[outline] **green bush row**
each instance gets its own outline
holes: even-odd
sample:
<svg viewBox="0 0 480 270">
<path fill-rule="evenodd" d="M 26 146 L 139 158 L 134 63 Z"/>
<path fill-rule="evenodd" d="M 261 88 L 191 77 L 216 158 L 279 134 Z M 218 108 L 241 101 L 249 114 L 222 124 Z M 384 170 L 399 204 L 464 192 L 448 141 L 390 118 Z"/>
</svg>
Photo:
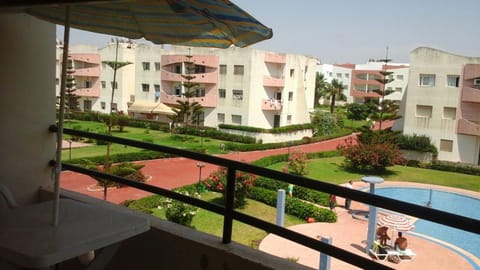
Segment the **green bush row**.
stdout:
<svg viewBox="0 0 480 270">
<path fill-rule="evenodd" d="M 408 150 L 412 150 L 422 152 L 430 152 L 434 154 L 438 154 L 437 148 L 432 144 L 430 137 L 429 137 L 425 135 L 418 135 L 414 134 L 412 135 L 408 135 L 398 134 L 395 140 L 396 144 L 400 147 L 400 149 Z"/>
<path fill-rule="evenodd" d="M 256 144 L 256 139 L 251 137 L 233 134 L 222 132 L 213 128 L 201 127 L 203 128 L 183 127 L 179 127 L 175 129 L 177 133 L 197 136 L 201 136 L 220 140 L 229 141 L 245 144 Z"/>
<path fill-rule="evenodd" d="M 237 130 L 249 132 L 266 133 L 281 133 L 297 131 L 308 129 L 312 129 L 312 124 L 308 123 L 304 123 L 306 124 L 301 124 L 291 125 L 270 129 L 266 129 L 248 126 L 221 124 L 220 123 L 219 128 L 226 129 Z"/>
<path fill-rule="evenodd" d="M 320 205 L 325 206 L 329 206 L 328 198 L 328 194 L 299 186 L 295 186 L 293 190 L 293 197 Z M 288 183 L 283 182 L 276 180 L 264 177 L 259 177 L 256 182 L 256 187 L 260 187 L 266 189 L 276 192 L 278 189 L 282 189 L 287 190 Z"/>
<path fill-rule="evenodd" d="M 267 167 L 274 164 L 288 161 L 288 154 L 278 154 L 280 155 L 268 156 L 252 162 L 252 164 L 261 167 Z M 333 150 L 335 151 L 330 151 L 311 153 L 307 153 L 307 158 L 309 159 L 324 158 L 331 157 L 340 156 L 340 152 L 337 150 Z"/>
<path fill-rule="evenodd" d="M 322 141 L 328 140 L 334 138 L 350 135 L 353 131 L 350 129 L 343 129 L 340 131 L 332 134 L 320 136 L 312 137 L 305 137 L 300 140 L 284 142 L 275 143 L 255 144 L 245 144 L 229 143 L 231 142 L 225 143 L 225 149 L 233 151 L 242 151 L 240 152 L 246 151 L 265 150 L 270 149 L 281 148 L 293 146 Z"/>
<path fill-rule="evenodd" d="M 110 155 L 110 162 L 113 163 L 126 162 L 131 161 L 146 160 L 166 158 L 172 157 L 172 155 L 164 153 L 153 151 L 146 150 L 142 150 L 138 152 L 126 153 L 114 154 Z M 103 156 L 98 156 L 68 160 L 63 161 L 70 164 L 82 164 L 84 160 L 88 160 L 97 165 L 103 165 L 105 162 L 105 155 L 101 155 Z"/>
<path fill-rule="evenodd" d="M 306 220 L 309 218 L 314 218 L 318 222 L 327 222 L 331 223 L 336 222 L 337 218 L 336 214 L 330 210 L 318 207 L 312 204 L 303 201 L 297 198 L 287 196 L 285 202 L 285 211 L 286 213 L 297 217 L 301 219 Z M 249 188 L 248 196 L 249 198 L 262 202 L 271 206 L 276 207 L 277 196 L 276 192 L 266 189 L 257 187 Z"/>
</svg>

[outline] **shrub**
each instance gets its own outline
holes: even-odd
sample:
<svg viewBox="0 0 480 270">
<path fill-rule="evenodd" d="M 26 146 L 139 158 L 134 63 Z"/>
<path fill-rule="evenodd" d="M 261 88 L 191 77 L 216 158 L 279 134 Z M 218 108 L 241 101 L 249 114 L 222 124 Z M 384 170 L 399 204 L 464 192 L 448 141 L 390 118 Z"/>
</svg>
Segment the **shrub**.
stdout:
<svg viewBox="0 0 480 270">
<path fill-rule="evenodd" d="M 165 214 L 168 221 L 174 222 L 178 224 L 186 226 L 191 227 L 191 223 L 193 219 L 197 212 L 197 207 L 188 204 L 180 201 L 169 199 L 165 200 L 164 206 L 166 210 Z M 189 196 L 189 192 L 180 192 L 187 196 Z M 194 193 L 198 196 L 198 193 Z"/>
<path fill-rule="evenodd" d="M 236 172 L 235 181 L 234 206 L 236 208 L 244 206 L 246 202 L 246 198 L 250 188 L 254 185 L 256 178 L 254 175 L 238 171 Z M 220 167 L 218 170 L 211 173 L 208 178 L 203 181 L 202 182 L 206 189 L 214 191 L 221 192 L 224 201 L 226 197 L 226 179 L 227 169 L 224 167 Z"/>
<path fill-rule="evenodd" d="M 399 164 L 404 164 L 405 161 L 400 150 L 396 145 L 388 143 L 372 144 L 365 144 L 360 142 L 356 145 L 349 145 L 341 148 L 341 152 L 344 156 L 347 167 L 355 170 L 379 172 L 384 171 L 387 167 Z"/>
<path fill-rule="evenodd" d="M 288 157 L 288 160 L 287 169 L 289 173 L 301 176 L 308 174 L 307 169 L 307 162 L 306 164 L 307 157 L 306 153 L 298 150 L 291 152 Z"/>
<path fill-rule="evenodd" d="M 131 180 L 142 182 L 146 181 L 146 177 L 139 170 L 145 166 L 141 164 L 134 164 L 130 162 L 123 162 L 123 163 L 111 165 L 107 173 L 113 175 L 122 177 Z M 119 183 L 98 177 L 94 177 L 97 181 L 99 186 L 108 187 L 122 187 L 123 185 Z M 100 171 L 105 172 L 104 168 L 100 168 L 88 160 L 83 160 L 83 163 L 80 165 L 88 169 Z"/>
<path fill-rule="evenodd" d="M 305 220 L 308 218 L 313 218 L 319 222 L 329 222 L 331 223 L 336 222 L 337 217 L 335 213 L 328 209 L 321 208 L 310 203 L 305 202 L 297 198 L 287 196 L 285 202 L 285 212 L 288 214 L 293 215 L 301 219 Z M 255 200 L 260 201 L 269 205 L 275 207 L 277 198 L 276 192 L 269 190 L 257 187 L 252 187 L 249 192 L 248 197 Z"/>
<path fill-rule="evenodd" d="M 417 134 L 409 135 L 405 135 L 401 134 L 397 136 L 396 141 L 398 145 L 401 149 L 418 151 L 421 152 L 430 152 L 434 154 L 434 155 L 438 154 L 437 148 L 432 144 L 430 137 L 429 137 L 425 135 L 415 135 Z"/>
<path fill-rule="evenodd" d="M 156 159 L 167 158 L 172 157 L 172 155 L 155 151 L 143 150 L 138 152 L 115 154 L 110 156 L 110 162 L 115 163 L 133 161 L 147 160 Z M 98 156 L 85 158 L 68 160 L 63 161 L 70 164 L 75 164 L 80 165 L 84 164 L 86 160 L 94 165 L 103 165 L 105 161 L 105 157 L 104 155 Z"/>
</svg>

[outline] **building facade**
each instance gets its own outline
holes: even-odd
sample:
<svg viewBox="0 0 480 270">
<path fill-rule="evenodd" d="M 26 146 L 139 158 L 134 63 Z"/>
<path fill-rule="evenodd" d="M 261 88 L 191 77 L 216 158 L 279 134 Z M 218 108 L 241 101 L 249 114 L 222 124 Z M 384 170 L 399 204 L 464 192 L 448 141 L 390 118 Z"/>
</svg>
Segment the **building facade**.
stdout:
<svg viewBox="0 0 480 270">
<path fill-rule="evenodd" d="M 403 104 L 403 133 L 408 134 L 424 134 L 430 137 L 439 151 L 438 159 L 465 163 L 480 164 L 480 57 L 465 57 L 430 48 L 420 47 L 410 52 L 410 70 L 408 88 Z"/>
<path fill-rule="evenodd" d="M 184 100 L 185 87 L 186 62 L 194 62 L 193 82 L 198 84 L 195 97 L 190 100 L 199 102 L 203 107 L 200 123 L 206 126 L 216 127 L 221 123 L 251 126 L 268 129 L 288 125 L 306 123 L 310 122 L 309 113 L 313 110 L 317 59 L 303 55 L 281 54 L 253 49 L 232 47 L 227 49 L 193 48 L 178 46 L 154 46 L 123 41 L 117 45 L 115 41 L 104 48 L 98 49 L 87 46 L 72 46 L 70 50 L 70 58 L 79 59 L 84 55 L 94 58 L 95 74 L 84 74 L 80 68 L 84 63 L 76 59 L 74 77 L 77 82 L 91 81 L 84 85 L 87 90 L 77 91 L 80 98 L 80 107 L 82 111 L 90 110 L 109 113 L 113 79 L 113 70 L 105 61 L 114 61 L 118 50 L 117 61 L 130 63 L 117 70 L 115 90 L 112 103 L 113 111 L 122 111 L 136 118 L 152 119 L 164 122 L 170 121 L 166 115 L 173 113 L 166 105 L 174 108 L 179 100 Z M 61 48 L 57 48 L 57 68 L 60 64 Z"/>
</svg>

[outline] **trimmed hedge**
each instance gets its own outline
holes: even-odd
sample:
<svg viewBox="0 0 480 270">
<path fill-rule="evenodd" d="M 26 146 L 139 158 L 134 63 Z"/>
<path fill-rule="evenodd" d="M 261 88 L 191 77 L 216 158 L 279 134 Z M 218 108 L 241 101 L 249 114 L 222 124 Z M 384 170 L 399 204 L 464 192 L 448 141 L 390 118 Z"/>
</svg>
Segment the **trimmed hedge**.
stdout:
<svg viewBox="0 0 480 270">
<path fill-rule="evenodd" d="M 277 128 L 270 129 L 266 129 L 248 126 L 221 124 L 220 123 L 219 128 L 226 129 L 237 130 L 249 132 L 266 133 L 280 133 L 296 131 L 308 129 L 312 129 L 313 128 L 312 124 L 308 123 L 304 123 L 306 124 L 302 124 L 290 125 Z"/>
<path fill-rule="evenodd" d="M 318 222 L 325 222 L 332 223 L 336 222 L 337 218 L 335 213 L 328 209 L 320 208 L 314 205 L 303 201 L 297 198 L 287 196 L 285 202 L 285 211 L 286 213 L 297 217 L 301 219 L 306 220 L 309 218 L 314 218 Z M 276 207 L 277 196 L 276 192 L 266 189 L 257 187 L 253 187 L 249 189 L 248 196 L 250 198 L 262 202 L 271 206 Z"/>
<path fill-rule="evenodd" d="M 164 153 L 153 151 L 142 150 L 138 152 L 116 154 L 110 155 L 110 159 L 109 159 L 111 163 L 116 163 L 132 161 L 148 160 L 155 159 L 159 159 L 173 157 L 172 155 Z M 103 156 L 98 156 L 68 160 L 63 161 L 66 163 L 73 164 L 81 164 L 83 160 L 88 160 L 97 165 L 103 165 L 105 162 L 105 155 L 101 155 Z"/>
<path fill-rule="evenodd" d="M 251 137 L 227 133 L 219 131 L 214 128 L 202 127 L 203 128 L 185 127 L 176 127 L 176 132 L 180 134 L 185 134 L 216 139 L 220 140 L 236 142 L 244 144 L 256 144 L 256 139 Z"/>
<path fill-rule="evenodd" d="M 294 141 L 276 143 L 256 144 L 245 144 L 229 143 L 225 143 L 225 148 L 232 151 L 241 151 L 239 152 L 248 151 L 263 150 L 279 148 L 287 147 L 305 144 L 310 143 L 323 141 L 348 135 L 352 133 L 352 129 L 344 129 L 340 131 L 333 134 L 326 135 L 310 138 L 311 137 L 306 137 L 300 140 Z"/>
<path fill-rule="evenodd" d="M 278 155 L 270 156 L 262 158 L 258 160 L 252 162 L 251 164 L 254 165 L 261 167 L 265 167 L 278 163 L 283 162 L 287 162 L 288 160 L 288 154 L 280 154 Z M 324 158 L 331 157 L 340 156 L 340 152 L 337 150 L 333 150 L 335 151 L 330 151 L 311 153 L 307 153 L 307 158 L 309 159 Z"/>
<path fill-rule="evenodd" d="M 296 198 L 324 206 L 329 206 L 329 195 L 325 193 L 299 186 L 295 186 L 293 190 L 293 194 L 294 198 Z M 272 179 L 263 177 L 260 177 L 256 183 L 256 187 L 267 189 L 275 192 L 279 189 L 287 190 L 288 183 L 287 183 Z"/>
<path fill-rule="evenodd" d="M 472 175 L 479 175 L 480 177 L 480 166 L 473 165 L 446 161 L 434 161 L 430 164 L 429 168 L 432 169 L 444 171 L 455 172 Z"/>
</svg>

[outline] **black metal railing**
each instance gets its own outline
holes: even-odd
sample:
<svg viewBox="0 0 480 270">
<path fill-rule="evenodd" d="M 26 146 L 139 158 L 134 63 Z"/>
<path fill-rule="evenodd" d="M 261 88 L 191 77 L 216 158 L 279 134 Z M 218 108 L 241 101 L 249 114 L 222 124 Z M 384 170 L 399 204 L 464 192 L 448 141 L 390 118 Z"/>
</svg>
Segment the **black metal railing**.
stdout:
<svg viewBox="0 0 480 270">
<path fill-rule="evenodd" d="M 341 260 L 356 266 L 367 269 L 393 269 L 387 266 L 379 264 L 371 260 L 331 245 L 248 215 L 235 211 L 233 207 L 235 175 L 238 170 L 270 178 L 327 193 L 331 193 L 357 201 L 417 217 L 478 234 L 480 233 L 480 221 L 470 218 L 385 197 L 343 187 L 333 184 L 289 174 L 236 161 L 175 148 L 111 136 L 69 129 L 64 129 L 65 134 L 106 141 L 124 145 L 167 153 L 221 166 L 227 168 L 227 189 L 225 206 L 220 206 L 165 189 L 92 170 L 69 164 L 62 163 L 63 169 L 102 178 L 181 201 L 219 214 L 224 216 L 224 225 L 222 242 L 226 244 L 231 242 L 232 230 L 232 224 L 234 219 L 275 234 Z M 57 126 L 51 126 L 49 131 L 56 132 Z"/>
</svg>

